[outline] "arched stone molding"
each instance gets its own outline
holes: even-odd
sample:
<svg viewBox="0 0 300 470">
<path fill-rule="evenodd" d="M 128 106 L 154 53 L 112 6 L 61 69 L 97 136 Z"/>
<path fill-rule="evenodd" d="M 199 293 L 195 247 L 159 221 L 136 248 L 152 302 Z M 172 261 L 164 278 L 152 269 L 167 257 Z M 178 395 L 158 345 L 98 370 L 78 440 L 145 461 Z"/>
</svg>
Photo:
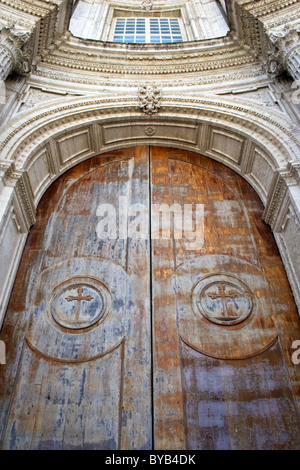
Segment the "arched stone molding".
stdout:
<svg viewBox="0 0 300 470">
<path fill-rule="evenodd" d="M 258 193 L 265 207 L 264 219 L 273 228 L 299 309 L 300 305 L 300 162 L 299 158 L 300 142 L 300 130 L 281 113 L 258 105 L 239 104 L 235 101 L 222 97 L 204 95 L 196 99 L 180 98 L 176 96 L 163 97 L 159 114 L 145 115 L 139 108 L 138 96 L 120 99 L 112 98 L 106 99 L 93 96 L 53 102 L 38 106 L 27 112 L 21 113 L 1 132 L 0 191 L 0 235 L 1 251 L 4 255 L 4 262 L 0 267 L 0 285 L 1 313 L 3 317 L 18 264 L 28 230 L 35 221 L 35 210 L 41 197 L 50 184 L 66 170 L 88 158 L 113 149 L 149 144 L 181 148 L 200 153 L 223 163 L 245 178 Z"/>
</svg>

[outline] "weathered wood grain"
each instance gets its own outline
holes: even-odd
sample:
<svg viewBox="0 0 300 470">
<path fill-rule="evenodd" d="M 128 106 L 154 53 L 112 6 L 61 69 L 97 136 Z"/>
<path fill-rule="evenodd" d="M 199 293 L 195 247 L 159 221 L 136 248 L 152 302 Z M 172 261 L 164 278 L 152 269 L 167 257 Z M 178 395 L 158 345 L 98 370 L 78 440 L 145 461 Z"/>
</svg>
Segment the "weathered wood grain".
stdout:
<svg viewBox="0 0 300 470">
<path fill-rule="evenodd" d="M 257 196 L 245 181 L 223 165 L 201 156 L 174 149 L 152 148 L 152 200 L 156 203 L 205 205 L 204 246 L 191 250 L 186 239 L 176 239 L 173 231 L 172 240 L 156 239 L 152 241 L 153 247 L 152 263 L 153 267 L 154 376 L 159 385 L 154 388 L 156 412 L 154 418 L 156 447 L 160 449 L 180 449 L 182 445 L 189 449 L 296 449 L 300 448 L 298 412 L 300 373 L 299 368 L 291 363 L 291 344 L 300 334 L 300 323 L 273 236 L 262 220 L 263 207 Z M 198 282 L 219 274 L 223 281 L 227 276 L 245 283 L 253 294 L 253 308 L 248 318 L 240 323 L 230 325 L 214 323 L 200 313 L 192 295 Z M 206 296 L 219 301 L 218 308 L 236 308 L 230 296 L 239 297 L 231 285 L 227 288 L 215 282 Z"/>
<path fill-rule="evenodd" d="M 7 449 L 154 449 L 161 450 L 201 449 L 299 449 L 300 367 L 292 363 L 292 343 L 300 338 L 300 322 L 283 266 L 271 231 L 262 220 L 263 206 L 252 188 L 239 176 L 216 161 L 180 149 L 138 147 L 108 153 L 84 162 L 65 173 L 49 189 L 39 204 L 36 224 L 30 232 L 0 337 L 7 346 L 6 365 L 0 366 L 0 448 Z M 161 231 L 153 215 L 162 204 L 182 208 L 185 204 L 204 205 L 204 244 L 191 245 L 191 239 L 180 237 L 178 223 Z M 99 204 L 112 204 L 118 212 L 120 195 L 123 202 L 123 216 L 129 221 L 124 238 L 118 232 L 115 239 L 100 239 L 97 233 Z M 147 226 L 142 239 L 133 235 L 136 222 L 132 208 L 139 209 Z M 99 291 L 105 300 L 102 317 L 97 315 Z M 69 319 L 74 314 L 76 318 L 75 326 Z M 82 313 L 84 327 L 79 326 Z M 57 306 L 63 310 L 54 315 Z"/>
<path fill-rule="evenodd" d="M 97 211 L 100 204 L 111 204 L 118 212 L 120 195 L 127 200 L 125 218 L 128 219 L 131 204 L 143 204 L 149 208 L 149 174 L 148 149 L 140 148 L 106 155 L 84 163 L 66 173 L 50 189 L 40 204 L 37 224 L 31 231 L 19 272 L 2 335 L 9 345 L 8 367 L 1 370 L 1 403 L 2 449 L 146 449 L 152 447 L 151 358 L 149 236 L 140 242 L 129 237 L 99 238 L 96 227 L 100 219 Z M 62 314 L 76 312 L 80 316 L 80 309 L 90 302 L 88 313 L 99 306 L 97 288 L 105 300 L 105 311 L 98 321 L 80 329 L 72 329 L 72 323 L 59 323 L 59 316 L 53 317 L 52 308 L 67 308 Z M 66 283 L 75 284 L 71 295 L 63 295 Z M 91 283 L 89 295 L 84 295 L 78 286 Z M 78 291 L 85 300 L 72 301 Z"/>
</svg>

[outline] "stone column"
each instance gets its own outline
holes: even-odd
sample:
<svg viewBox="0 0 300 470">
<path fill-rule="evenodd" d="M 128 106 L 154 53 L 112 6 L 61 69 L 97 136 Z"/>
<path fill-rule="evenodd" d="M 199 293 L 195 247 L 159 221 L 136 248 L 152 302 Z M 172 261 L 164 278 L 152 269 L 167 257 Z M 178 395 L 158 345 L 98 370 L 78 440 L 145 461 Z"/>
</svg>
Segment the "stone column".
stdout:
<svg viewBox="0 0 300 470">
<path fill-rule="evenodd" d="M 9 74 L 14 71 L 21 74 L 27 73 L 30 71 L 29 60 L 27 56 L 22 49 L 27 42 L 31 33 L 25 32 L 14 31 L 13 27 L 5 26 L 0 26 L 0 80 L 5 81 Z"/>
<path fill-rule="evenodd" d="M 289 24 L 279 28 L 275 28 L 268 31 L 269 39 L 274 49 L 271 52 L 269 59 L 269 73 L 279 73 L 286 71 L 296 80 L 300 80 L 300 25 L 289 25 Z"/>
</svg>

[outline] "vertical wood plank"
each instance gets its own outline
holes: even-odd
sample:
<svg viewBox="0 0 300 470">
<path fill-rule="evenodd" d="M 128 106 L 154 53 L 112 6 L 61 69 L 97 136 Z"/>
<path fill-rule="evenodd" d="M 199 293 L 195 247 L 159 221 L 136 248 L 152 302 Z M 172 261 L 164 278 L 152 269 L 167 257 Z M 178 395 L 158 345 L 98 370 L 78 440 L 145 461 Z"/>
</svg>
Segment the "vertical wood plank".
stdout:
<svg viewBox="0 0 300 470">
<path fill-rule="evenodd" d="M 174 249 L 174 240 L 172 235 L 169 239 L 163 239 L 161 235 L 152 231 L 152 267 L 153 337 L 153 345 L 154 421 L 155 449 L 160 450 L 178 450 L 186 448 L 186 442 L 183 397 L 183 392 L 181 380 L 180 353 L 180 345 L 175 310 L 175 295 L 173 287 L 173 278 L 175 270 Z M 151 172 L 152 204 L 166 204 L 170 206 L 171 202 L 168 161 L 164 149 L 153 147 L 151 151 L 151 162 L 152 168 Z"/>
</svg>

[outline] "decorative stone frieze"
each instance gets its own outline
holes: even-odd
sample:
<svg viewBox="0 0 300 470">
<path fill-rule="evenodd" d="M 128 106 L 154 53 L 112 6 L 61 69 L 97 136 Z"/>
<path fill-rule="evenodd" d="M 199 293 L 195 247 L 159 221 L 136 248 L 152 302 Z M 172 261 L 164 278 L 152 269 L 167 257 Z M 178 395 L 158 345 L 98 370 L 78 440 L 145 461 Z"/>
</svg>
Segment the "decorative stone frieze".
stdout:
<svg viewBox="0 0 300 470">
<path fill-rule="evenodd" d="M 145 74 L 150 77 L 156 76 L 165 77 L 176 74 L 183 76 L 190 74 L 221 71 L 233 67 L 250 65 L 254 66 L 259 62 L 248 49 L 244 47 L 231 36 L 224 38 L 215 39 L 213 43 L 209 40 L 180 43 L 154 45 L 150 44 L 143 44 L 142 47 L 136 44 L 104 43 L 100 41 L 86 40 L 76 38 L 67 33 L 60 42 L 56 41 L 56 47 L 45 51 L 42 57 L 42 61 L 38 64 L 36 72 L 38 75 L 46 66 L 49 71 L 54 68 L 57 73 L 61 72 L 61 79 L 66 80 L 70 73 L 75 73 L 77 78 L 84 80 L 87 74 L 93 73 L 96 77 L 101 73 L 107 76 L 118 76 L 124 80 L 128 75 L 135 76 L 142 76 L 144 81 Z"/>
</svg>

